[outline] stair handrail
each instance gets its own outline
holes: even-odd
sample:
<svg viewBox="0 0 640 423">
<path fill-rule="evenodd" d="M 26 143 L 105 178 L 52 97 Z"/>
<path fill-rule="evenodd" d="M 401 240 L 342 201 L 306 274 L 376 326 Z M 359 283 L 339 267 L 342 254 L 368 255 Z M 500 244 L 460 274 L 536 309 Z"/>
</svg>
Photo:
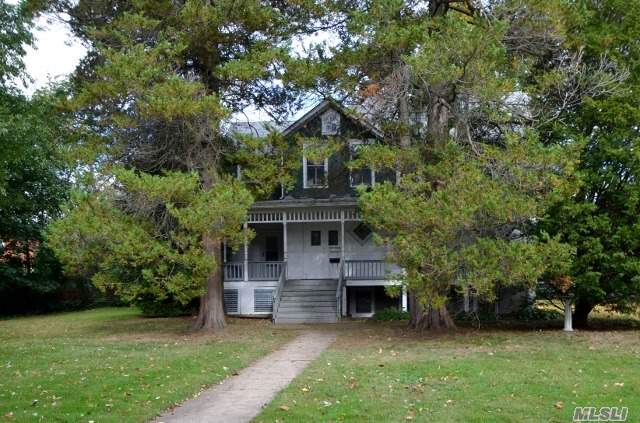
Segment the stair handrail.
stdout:
<svg viewBox="0 0 640 423">
<path fill-rule="evenodd" d="M 340 320 L 342 316 L 342 298 L 343 294 L 344 274 L 344 263 L 341 259 L 338 270 L 338 281 L 336 291 L 336 302 L 337 320 Z"/>
<path fill-rule="evenodd" d="M 286 279 L 286 269 L 287 263 L 283 261 L 282 265 L 281 272 L 276 289 L 273 296 L 273 303 L 272 320 L 275 324 L 276 319 L 282 292 Z"/>
</svg>

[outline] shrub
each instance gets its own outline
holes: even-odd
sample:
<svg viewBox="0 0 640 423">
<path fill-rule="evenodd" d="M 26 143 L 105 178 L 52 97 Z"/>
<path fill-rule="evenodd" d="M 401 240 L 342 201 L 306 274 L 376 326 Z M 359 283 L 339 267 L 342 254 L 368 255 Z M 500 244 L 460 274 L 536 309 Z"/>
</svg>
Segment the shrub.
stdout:
<svg viewBox="0 0 640 423">
<path fill-rule="evenodd" d="M 391 321 L 408 320 L 410 316 L 408 311 L 403 311 L 397 308 L 391 307 L 382 310 L 374 314 L 373 319 L 377 321 Z"/>
<path fill-rule="evenodd" d="M 562 319 L 563 315 L 559 311 L 539 308 L 534 306 L 530 306 L 524 308 L 517 313 L 513 316 L 518 320 L 525 321 L 545 321 Z"/>
</svg>

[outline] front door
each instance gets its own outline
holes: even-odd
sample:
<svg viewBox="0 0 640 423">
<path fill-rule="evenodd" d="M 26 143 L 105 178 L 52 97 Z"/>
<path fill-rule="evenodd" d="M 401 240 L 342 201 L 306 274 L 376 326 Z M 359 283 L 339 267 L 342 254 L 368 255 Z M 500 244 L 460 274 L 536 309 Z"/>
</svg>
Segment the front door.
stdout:
<svg viewBox="0 0 640 423">
<path fill-rule="evenodd" d="M 329 243 L 329 231 L 336 229 L 333 224 L 305 224 L 303 236 L 303 257 L 304 279 L 333 279 L 337 277 L 337 265 L 329 260 L 333 257 Z"/>
<path fill-rule="evenodd" d="M 272 235 L 267 235 L 265 238 L 265 261 L 279 261 L 279 237 Z"/>
</svg>

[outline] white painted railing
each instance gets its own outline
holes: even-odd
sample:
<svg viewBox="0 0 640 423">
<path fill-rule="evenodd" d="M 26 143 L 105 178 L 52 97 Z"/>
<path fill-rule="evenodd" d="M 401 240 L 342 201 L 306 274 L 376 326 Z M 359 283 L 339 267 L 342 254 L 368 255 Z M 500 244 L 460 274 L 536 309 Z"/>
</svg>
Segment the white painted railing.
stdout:
<svg viewBox="0 0 640 423">
<path fill-rule="evenodd" d="M 260 223 L 283 223 L 285 214 L 289 223 L 308 222 L 340 222 L 342 213 L 345 221 L 361 221 L 362 217 L 359 211 L 355 208 L 328 208 L 306 208 L 292 209 L 285 211 L 249 211 L 248 216 L 247 223 L 253 224 Z"/>
<path fill-rule="evenodd" d="M 253 211 L 248 213 L 248 223 L 262 223 L 279 222 L 283 222 L 283 216 L 282 212 L 274 211 Z"/>
<path fill-rule="evenodd" d="M 344 266 L 345 266 L 344 262 L 340 262 L 338 269 L 338 280 L 336 292 L 336 302 L 337 320 L 341 320 L 343 312 L 342 308 L 343 288 L 345 282 L 344 273 Z"/>
<path fill-rule="evenodd" d="M 279 279 L 283 269 L 283 262 L 265 261 L 267 262 L 248 262 L 248 270 L 249 280 L 277 280 Z"/>
<path fill-rule="evenodd" d="M 274 289 L 272 316 L 272 322 L 276 323 L 277 315 L 281 298 L 281 294 L 283 289 L 286 282 L 286 267 L 287 263 L 286 262 L 282 264 L 282 270 L 280 276 L 278 280 L 278 284 L 275 290 Z"/>
<path fill-rule="evenodd" d="M 224 281 L 242 281 L 244 278 L 244 270 L 243 263 L 225 263 L 223 269 L 224 267 Z"/>
<path fill-rule="evenodd" d="M 272 281 L 277 281 L 280 277 L 283 271 L 283 262 L 278 262 L 248 262 L 248 280 L 251 281 L 265 280 Z M 224 264 L 224 281 L 244 281 L 244 262 L 231 262 Z"/>
<path fill-rule="evenodd" d="M 386 273 L 386 263 L 381 260 L 346 260 L 344 268 L 344 278 L 350 280 L 372 280 L 385 279 Z"/>
</svg>

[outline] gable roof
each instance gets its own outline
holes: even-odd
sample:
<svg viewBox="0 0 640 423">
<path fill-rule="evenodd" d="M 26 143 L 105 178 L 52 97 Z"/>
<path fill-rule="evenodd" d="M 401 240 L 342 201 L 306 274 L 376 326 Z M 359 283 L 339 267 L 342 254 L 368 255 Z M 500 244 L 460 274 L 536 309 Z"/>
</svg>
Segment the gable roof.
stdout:
<svg viewBox="0 0 640 423">
<path fill-rule="evenodd" d="M 334 109 L 341 113 L 344 116 L 348 118 L 372 132 L 377 138 L 382 138 L 383 134 L 379 129 L 362 118 L 354 115 L 354 113 L 346 109 L 332 99 L 325 99 L 319 103 L 313 108 L 299 119 L 291 124 L 282 131 L 283 135 L 288 135 L 294 132 L 311 120 L 329 109 Z"/>
<path fill-rule="evenodd" d="M 232 136 L 235 135 L 249 135 L 255 137 L 265 137 L 271 130 L 275 130 L 277 132 L 283 132 L 281 131 L 292 123 L 290 122 L 285 122 L 281 125 L 277 125 L 273 122 L 269 121 L 235 121 L 229 123 L 227 132 Z"/>
<path fill-rule="evenodd" d="M 343 107 L 332 99 L 326 99 L 320 102 L 296 121 L 288 121 L 278 125 L 270 121 L 237 121 L 229 122 L 226 132 L 233 138 L 234 135 L 249 135 L 255 137 L 265 137 L 272 129 L 286 136 L 294 132 L 316 117 L 328 110 L 333 109 L 337 111 L 342 115 L 368 130 L 377 138 L 383 138 L 383 133 L 377 128 L 362 117 L 358 116 L 353 112 Z"/>
</svg>

